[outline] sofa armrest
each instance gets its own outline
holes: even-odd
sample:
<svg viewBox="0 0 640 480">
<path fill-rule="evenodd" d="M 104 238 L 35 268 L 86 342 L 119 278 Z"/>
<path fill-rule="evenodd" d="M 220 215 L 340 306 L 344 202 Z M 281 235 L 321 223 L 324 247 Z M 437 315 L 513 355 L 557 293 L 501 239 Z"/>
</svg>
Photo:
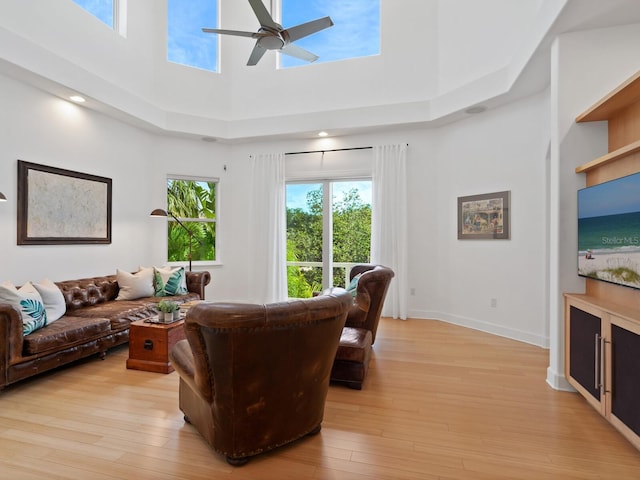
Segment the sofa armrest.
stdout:
<svg viewBox="0 0 640 480">
<path fill-rule="evenodd" d="M 188 291 L 199 295 L 201 300 L 205 300 L 205 287 L 210 283 L 211 277 L 210 273 L 207 271 L 194 272 L 192 271 L 186 271 L 186 282 Z"/>
<path fill-rule="evenodd" d="M 21 312 L 16 308 L 7 304 L 0 304 L 0 388 L 7 383 L 6 372 L 8 367 L 16 360 L 20 358 L 22 354 L 23 340 L 23 329 Z"/>
</svg>

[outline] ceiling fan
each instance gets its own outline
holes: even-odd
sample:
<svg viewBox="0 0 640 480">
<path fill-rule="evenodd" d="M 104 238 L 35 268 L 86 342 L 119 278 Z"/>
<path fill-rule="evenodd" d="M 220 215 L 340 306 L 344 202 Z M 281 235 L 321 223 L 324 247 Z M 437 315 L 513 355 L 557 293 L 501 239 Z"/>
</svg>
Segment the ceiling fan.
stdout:
<svg viewBox="0 0 640 480">
<path fill-rule="evenodd" d="M 261 0 L 248 0 L 260 24 L 260 29 L 256 33 L 241 31 L 220 29 L 202 28 L 202 32 L 248 37 L 256 39 L 256 43 L 247 63 L 248 66 L 256 65 L 267 50 L 277 50 L 284 54 L 312 63 L 320 57 L 293 44 L 297 40 L 333 26 L 333 22 L 329 16 L 314 20 L 285 29 L 279 24 L 274 21 Z"/>
</svg>

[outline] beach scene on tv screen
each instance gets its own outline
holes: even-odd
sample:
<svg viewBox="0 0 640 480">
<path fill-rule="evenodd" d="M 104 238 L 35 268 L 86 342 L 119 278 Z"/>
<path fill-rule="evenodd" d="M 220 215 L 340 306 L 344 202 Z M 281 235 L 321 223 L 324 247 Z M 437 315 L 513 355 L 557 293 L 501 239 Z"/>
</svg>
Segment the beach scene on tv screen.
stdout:
<svg viewBox="0 0 640 480">
<path fill-rule="evenodd" d="M 638 173 L 583 189 L 578 191 L 578 275 L 640 289 L 640 173 Z"/>
</svg>

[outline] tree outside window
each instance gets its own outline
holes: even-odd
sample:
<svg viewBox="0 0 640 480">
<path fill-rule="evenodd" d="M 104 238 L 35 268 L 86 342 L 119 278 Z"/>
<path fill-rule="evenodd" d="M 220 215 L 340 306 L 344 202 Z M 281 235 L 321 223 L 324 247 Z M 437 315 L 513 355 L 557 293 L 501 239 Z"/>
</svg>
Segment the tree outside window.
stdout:
<svg viewBox="0 0 640 480">
<path fill-rule="evenodd" d="M 345 287 L 347 275 L 353 264 L 370 263 L 371 215 L 371 180 L 358 180 L 356 181 L 325 181 L 321 183 L 287 183 L 287 257 L 288 297 L 293 298 L 304 298 L 311 297 L 314 291 L 321 291 L 324 285 Z M 325 197 L 332 191 L 329 202 Z"/>
<path fill-rule="evenodd" d="M 179 219 L 184 226 L 180 225 L 170 214 L 168 218 L 168 261 L 173 262 L 179 262 L 188 261 L 191 247 L 193 261 L 216 261 L 216 208 L 217 180 L 198 180 L 171 178 L 167 180 L 167 198 L 168 212 Z M 190 236 L 185 228 L 192 232 L 193 238 L 190 246 Z"/>
</svg>

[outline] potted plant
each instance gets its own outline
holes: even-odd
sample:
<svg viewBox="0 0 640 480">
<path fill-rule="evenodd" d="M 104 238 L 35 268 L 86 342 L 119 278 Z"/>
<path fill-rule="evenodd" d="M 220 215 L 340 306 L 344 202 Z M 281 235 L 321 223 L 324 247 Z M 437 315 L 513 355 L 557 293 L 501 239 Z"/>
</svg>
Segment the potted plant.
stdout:
<svg viewBox="0 0 640 480">
<path fill-rule="evenodd" d="M 173 321 L 177 313 L 179 317 L 179 305 L 175 302 L 168 300 L 162 300 L 158 303 L 157 308 L 160 313 L 158 318 L 165 323 L 169 323 Z"/>
</svg>

